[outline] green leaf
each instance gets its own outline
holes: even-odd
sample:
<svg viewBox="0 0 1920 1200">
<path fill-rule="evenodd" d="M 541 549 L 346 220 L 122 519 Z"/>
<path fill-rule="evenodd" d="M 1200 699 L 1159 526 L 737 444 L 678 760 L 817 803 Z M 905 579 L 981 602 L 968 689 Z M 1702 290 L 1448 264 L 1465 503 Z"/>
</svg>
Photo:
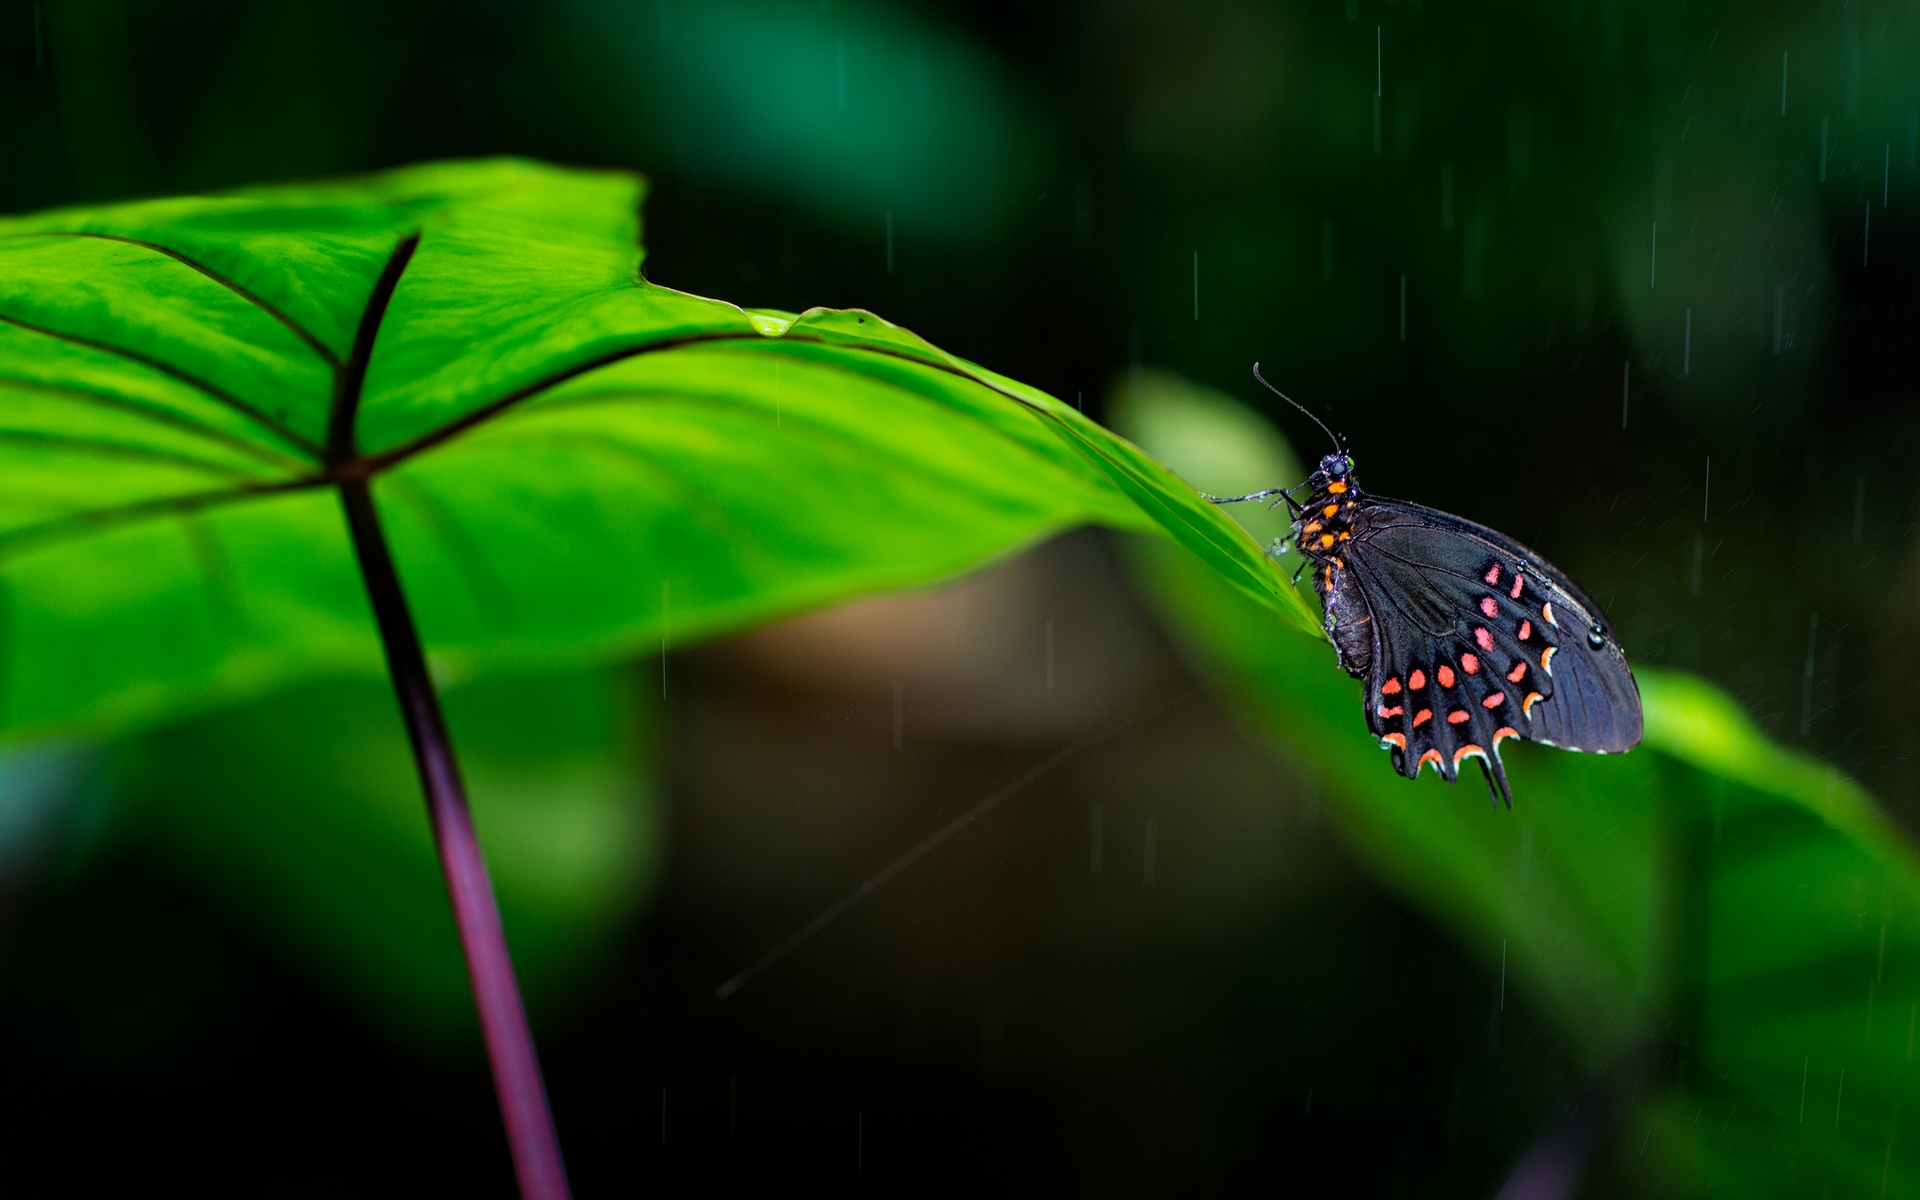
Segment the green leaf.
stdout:
<svg viewBox="0 0 1920 1200">
<path fill-rule="evenodd" d="M 442 675 L 566 670 L 741 626 L 853 594 L 943 578 L 1063 528 L 1091 522 L 1170 535 L 1251 596 L 1282 604 L 1286 582 L 1242 531 L 1151 459 L 1056 400 L 951 356 L 867 312 L 753 313 L 651 284 L 639 276 L 637 179 L 502 160 L 427 165 L 357 180 L 42 213 L 0 222 L 0 730 L 12 737 L 75 728 L 108 732 L 317 677 L 381 674 L 380 653 L 332 484 L 367 474 L 424 639 Z M 400 271 L 384 316 L 369 302 L 386 271 Z M 366 330 L 364 391 L 352 406 Z"/>
<path fill-rule="evenodd" d="M 329 976 L 397 1033 L 428 1043 L 470 1042 L 478 1033 L 463 962 L 407 743 L 390 686 L 368 681 L 328 681 L 305 686 L 147 734 L 116 747 L 111 778 L 133 825 L 182 876 L 221 899 L 275 943 Z M 519 978 L 536 1016 L 566 993 L 609 945 L 652 883 L 660 845 L 659 811 L 648 781 L 640 691 L 626 673 L 604 669 L 580 674 L 487 681 L 449 690 L 442 698 L 492 872 Z"/>
<path fill-rule="evenodd" d="M 1857 784 L 1819 761 L 1768 742 L 1727 696 L 1703 680 L 1637 665 L 1648 725 L 1644 747 L 1625 756 L 1587 756 L 1511 742 L 1506 756 L 1516 799 L 1512 813 L 1492 808 L 1475 780 L 1452 788 L 1429 775 L 1412 784 L 1396 775 L 1363 725 L 1358 689 L 1325 646 L 1284 634 L 1279 620 L 1184 557 L 1143 543 L 1135 561 L 1171 627 L 1267 735 L 1324 776 L 1330 812 L 1355 849 L 1385 881 L 1436 915 L 1491 963 L 1506 953 L 1519 983 L 1550 1011 L 1596 1073 L 1649 1042 L 1668 1048 L 1668 1076 L 1644 1096 L 1619 1141 L 1627 1170 L 1647 1169 L 1687 1194 L 1774 1195 L 1896 1195 L 1920 1185 L 1920 1137 L 1898 1130 L 1920 1088 L 1913 1039 L 1920 1006 L 1920 867 L 1913 850 Z M 1203 488 L 1238 486 L 1246 478 L 1211 475 L 1228 446 L 1245 445 L 1245 410 L 1184 386 L 1149 387 L 1130 399 L 1130 431 Z M 1277 456 L 1263 470 L 1278 477 L 1292 464 Z"/>
</svg>

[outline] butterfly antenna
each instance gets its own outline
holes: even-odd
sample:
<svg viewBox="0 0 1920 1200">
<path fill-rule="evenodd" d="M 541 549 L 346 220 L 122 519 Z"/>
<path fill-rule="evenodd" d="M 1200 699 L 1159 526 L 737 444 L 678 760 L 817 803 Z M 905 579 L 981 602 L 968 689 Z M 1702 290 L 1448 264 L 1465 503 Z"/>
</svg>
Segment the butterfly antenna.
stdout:
<svg viewBox="0 0 1920 1200">
<path fill-rule="evenodd" d="M 1341 441 L 1315 414 L 1267 381 L 1261 373 L 1257 361 L 1253 367 L 1253 375 L 1262 385 L 1310 418 L 1325 432 L 1333 442 L 1337 453 L 1345 453 Z"/>
</svg>

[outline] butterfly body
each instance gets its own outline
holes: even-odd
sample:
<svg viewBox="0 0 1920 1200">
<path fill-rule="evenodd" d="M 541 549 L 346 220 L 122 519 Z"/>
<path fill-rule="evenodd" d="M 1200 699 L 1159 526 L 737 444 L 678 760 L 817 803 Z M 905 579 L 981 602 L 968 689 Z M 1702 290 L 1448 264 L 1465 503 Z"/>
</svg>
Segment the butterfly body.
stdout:
<svg viewBox="0 0 1920 1200">
<path fill-rule="evenodd" d="M 1598 605 L 1561 572 L 1524 546 L 1486 527 L 1432 508 L 1363 493 L 1353 475 L 1352 459 L 1343 453 L 1327 456 L 1307 482 L 1312 494 L 1296 511 L 1294 545 L 1309 562 L 1322 603 L 1324 627 L 1342 668 L 1363 682 L 1367 727 L 1391 752 L 1394 769 L 1412 779 L 1429 763 L 1450 783 L 1469 757 L 1478 759 L 1498 800 L 1512 801 L 1498 746 L 1510 737 L 1586 752 L 1624 752 L 1641 740 L 1642 718 L 1637 685 Z"/>
</svg>

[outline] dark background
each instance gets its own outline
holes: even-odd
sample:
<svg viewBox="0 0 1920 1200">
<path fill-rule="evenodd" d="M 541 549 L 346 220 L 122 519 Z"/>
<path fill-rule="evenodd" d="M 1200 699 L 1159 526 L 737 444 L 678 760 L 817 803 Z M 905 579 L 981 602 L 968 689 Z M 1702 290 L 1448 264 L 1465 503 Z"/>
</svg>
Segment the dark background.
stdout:
<svg viewBox="0 0 1920 1200">
<path fill-rule="evenodd" d="M 436 157 L 510 153 L 644 171 L 649 279 L 752 306 L 867 306 L 956 352 L 1098 410 L 1134 365 L 1171 369 L 1269 408 L 1247 374 L 1253 360 L 1350 438 L 1366 486 L 1489 522 L 1547 553 L 1595 593 L 1635 660 L 1695 670 L 1731 689 L 1774 736 L 1836 760 L 1914 826 L 1916 690 L 1914 314 L 1920 19 L 1896 4 L 1246 2 L 857 5 L 831 0 L 341 4 L 80 0 L 0 6 L 0 207 L 7 210 L 348 172 Z M 1312 780 L 1242 735 L 1163 645 L 1098 537 L 1076 534 L 975 584 L 997 616 L 967 627 L 989 667 L 857 651 L 938 599 L 871 606 L 854 622 L 798 624 L 675 657 L 663 722 L 670 836 L 660 885 L 620 950 L 566 1002 L 538 1015 L 557 1113 L 579 1194 L 829 1191 L 1483 1195 L 1578 1083 L 1556 1038 L 1497 977 L 1364 877 L 1318 820 Z M 511 1180 L 478 1052 L 426 1051 L 394 1036 L 272 940 L 124 838 L 86 855 L 11 857 L 0 989 L 7 1171 L 25 1192 L 508 1192 Z M 1010 801 L 721 1006 L 711 989 L 905 849 L 1060 746 L 1183 696 Z M 1032 708 L 1034 648 L 992 658 L 1059 611 L 1065 704 Z M 888 684 L 901 668 L 921 672 L 903 749 L 892 749 Z M 1302 417 L 1274 412 L 1305 455 L 1322 441 Z M 1089 861 L 1093 806 L 1106 834 L 1100 872 Z M 1638 1188 L 1606 1168 L 1595 1192 Z"/>
</svg>

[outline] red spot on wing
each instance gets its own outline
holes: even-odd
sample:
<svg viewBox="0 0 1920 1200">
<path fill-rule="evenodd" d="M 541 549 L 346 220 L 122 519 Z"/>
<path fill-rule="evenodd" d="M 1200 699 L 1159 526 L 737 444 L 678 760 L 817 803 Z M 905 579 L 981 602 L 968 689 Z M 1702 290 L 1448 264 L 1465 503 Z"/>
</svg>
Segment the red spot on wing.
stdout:
<svg viewBox="0 0 1920 1200">
<path fill-rule="evenodd" d="M 1484 577 L 1484 581 L 1490 585 L 1497 585 L 1500 577 L 1500 567 L 1496 562 L 1489 569 Z"/>
<path fill-rule="evenodd" d="M 1430 761 L 1438 767 L 1442 760 L 1442 756 L 1438 750 L 1429 748 L 1422 756 L 1416 769 L 1416 774 L 1419 768 L 1423 767 Z"/>
<path fill-rule="evenodd" d="M 1471 653 L 1464 653 L 1461 658 L 1462 668 L 1467 675 L 1476 675 L 1479 667 L 1479 659 Z"/>
<path fill-rule="evenodd" d="M 1490 694 L 1481 701 L 1484 708 L 1491 709 L 1496 708 L 1508 698 L 1501 692 L 1495 692 Z"/>
<path fill-rule="evenodd" d="M 1524 577 L 1517 572 L 1514 577 L 1512 588 L 1510 592 L 1510 598 L 1517 600 L 1521 593 Z"/>
<path fill-rule="evenodd" d="M 1381 689 L 1382 695 L 1393 695 L 1398 694 L 1401 690 L 1402 686 L 1398 677 L 1388 679 Z"/>
<path fill-rule="evenodd" d="M 1480 755 L 1484 760 L 1485 750 L 1476 744 L 1468 743 L 1456 750 L 1453 758 L 1454 764 L 1457 768 L 1464 758 L 1470 755 Z"/>
<path fill-rule="evenodd" d="M 1493 640 L 1489 631 L 1483 627 L 1477 627 L 1474 632 L 1475 639 L 1483 651 L 1491 651 L 1493 647 Z"/>
<path fill-rule="evenodd" d="M 1506 679 L 1510 682 L 1518 683 L 1523 678 L 1527 668 L 1527 664 L 1523 661 L 1516 664 L 1513 670 L 1506 675 Z"/>
<path fill-rule="evenodd" d="M 1417 728 L 1432 718 L 1432 710 L 1423 708 L 1416 714 L 1412 723 L 1413 727 Z"/>
<path fill-rule="evenodd" d="M 1465 710 L 1456 710 L 1448 714 L 1446 719 L 1447 723 L 1455 725 L 1466 723 L 1470 718 L 1470 714 Z"/>
<path fill-rule="evenodd" d="M 1480 600 L 1479 607 L 1483 614 L 1490 619 L 1497 615 L 1497 602 L 1493 596 L 1485 596 Z"/>
<path fill-rule="evenodd" d="M 1405 711 L 1401 706 L 1396 706 L 1389 708 L 1383 705 L 1377 709 L 1377 714 L 1380 718 L 1385 719 L 1400 715 Z"/>
<path fill-rule="evenodd" d="M 1495 731 L 1492 741 L 1496 750 L 1499 742 L 1507 738 L 1517 738 L 1521 736 L 1515 728 L 1503 726 Z"/>
<path fill-rule="evenodd" d="M 1410 674 L 1407 687 L 1411 690 L 1420 690 L 1424 688 L 1427 682 L 1425 674 L 1422 670 L 1416 669 Z"/>
<path fill-rule="evenodd" d="M 1450 667 L 1443 664 L 1438 667 L 1436 673 L 1437 680 L 1442 687 L 1450 688 L 1454 685 L 1455 679 L 1454 673 Z"/>
<path fill-rule="evenodd" d="M 1530 620 L 1524 620 L 1518 634 L 1518 639 L 1524 641 L 1529 639 L 1531 632 L 1531 625 Z"/>
<path fill-rule="evenodd" d="M 1398 732 L 1390 732 L 1382 736 L 1382 741 L 1392 744 L 1403 751 L 1405 750 L 1406 744 L 1405 734 Z"/>
</svg>

